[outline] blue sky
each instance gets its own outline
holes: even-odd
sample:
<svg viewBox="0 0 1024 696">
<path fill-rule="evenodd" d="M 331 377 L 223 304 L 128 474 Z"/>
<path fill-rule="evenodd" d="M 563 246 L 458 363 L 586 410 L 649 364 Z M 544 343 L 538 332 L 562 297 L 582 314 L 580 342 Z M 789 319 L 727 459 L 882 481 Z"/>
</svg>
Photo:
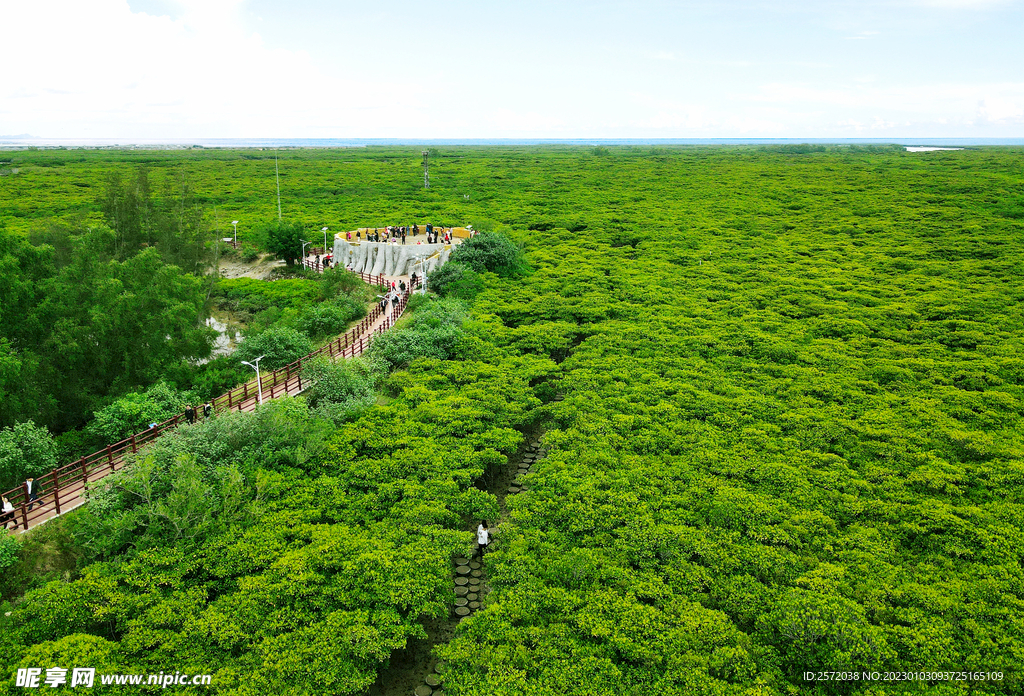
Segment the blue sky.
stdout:
<svg viewBox="0 0 1024 696">
<path fill-rule="evenodd" d="M 1023 137 L 1024 125 L 1024 0 L 987 0 L 651 2 L 409 2 L 398 0 L 319 2 L 304 0 L 0 0 L 7 27 L 6 54 L 19 56 L 0 75 L 0 134 L 28 133 L 42 137 L 143 139 L 239 137 L 386 138 Z"/>
</svg>

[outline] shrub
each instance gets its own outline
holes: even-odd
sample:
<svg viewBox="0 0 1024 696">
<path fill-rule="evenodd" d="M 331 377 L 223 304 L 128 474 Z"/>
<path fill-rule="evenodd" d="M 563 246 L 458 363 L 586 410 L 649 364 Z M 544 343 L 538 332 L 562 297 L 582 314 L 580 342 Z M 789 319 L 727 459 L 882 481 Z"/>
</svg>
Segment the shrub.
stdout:
<svg viewBox="0 0 1024 696">
<path fill-rule="evenodd" d="M 243 261 L 247 263 L 252 263 L 258 260 L 260 256 L 260 250 L 254 246 L 243 246 L 240 250 L 240 256 Z"/>
<path fill-rule="evenodd" d="M 349 421 L 360 415 L 376 402 L 374 383 L 380 376 L 379 364 L 357 359 L 335 362 L 319 357 L 315 362 L 311 363 L 304 373 L 312 385 L 304 393 L 309 405 L 315 409 L 317 413 L 337 424 Z"/>
<path fill-rule="evenodd" d="M 342 333 L 351 321 L 365 315 L 366 311 L 365 306 L 354 299 L 343 295 L 334 301 L 319 304 L 306 310 L 299 320 L 298 329 L 313 339 Z"/>
<path fill-rule="evenodd" d="M 303 227 L 297 223 L 288 221 L 278 221 L 268 226 L 264 232 L 266 239 L 266 247 L 271 254 L 285 261 L 287 265 L 292 266 L 301 256 Z"/>
<path fill-rule="evenodd" d="M 235 353 L 235 357 L 239 360 L 252 361 L 261 356 L 265 356 L 260 365 L 261 369 L 271 371 L 284 366 L 310 353 L 313 349 L 313 344 L 307 336 L 293 329 L 284 327 L 271 327 L 262 332 L 247 338 Z"/>
<path fill-rule="evenodd" d="M 446 264 L 428 278 L 428 288 L 439 295 L 470 301 L 483 290 L 484 286 L 482 276 L 464 264 L 451 262 Z"/>
<path fill-rule="evenodd" d="M 320 299 L 327 300 L 337 297 L 342 294 L 351 294 L 361 290 L 366 286 L 358 275 L 340 266 L 334 266 L 323 273 L 320 277 Z"/>
<path fill-rule="evenodd" d="M 57 464 L 56 447 L 46 427 L 36 426 L 31 420 L 0 430 L 0 490 L 6 490 L 16 485 L 28 476 L 38 476 L 54 468 Z"/>
<path fill-rule="evenodd" d="M 528 269 L 520 247 L 506 234 L 498 232 L 484 232 L 463 242 L 452 253 L 449 261 L 463 264 L 479 273 L 489 271 L 505 277 L 514 277 L 522 274 Z"/>
<path fill-rule="evenodd" d="M 89 424 L 87 431 L 103 443 L 113 443 L 146 429 L 151 422 L 161 422 L 183 411 L 190 403 L 195 405 L 200 401 L 194 394 L 177 390 L 162 381 L 155 384 L 144 392 L 127 394 L 95 413 L 93 421 Z"/>
<path fill-rule="evenodd" d="M 21 543 L 19 538 L 0 529 L 0 576 L 5 575 L 9 569 L 17 563 L 19 559 L 19 551 L 21 547 Z"/>
<path fill-rule="evenodd" d="M 420 357 L 430 357 L 439 360 L 446 360 L 453 357 L 456 346 L 464 336 L 461 326 L 466 317 L 466 307 L 461 301 L 450 299 L 424 302 L 416 311 L 408 328 L 389 331 L 375 338 L 370 353 L 384 360 L 393 368 L 405 365 Z"/>
<path fill-rule="evenodd" d="M 221 305 L 233 310 L 249 312 L 254 314 L 272 307 L 284 308 L 295 307 L 300 308 L 314 302 L 319 293 L 318 284 L 301 278 L 276 280 L 272 282 L 250 278 L 237 278 L 219 280 L 215 294 L 223 299 Z"/>
</svg>

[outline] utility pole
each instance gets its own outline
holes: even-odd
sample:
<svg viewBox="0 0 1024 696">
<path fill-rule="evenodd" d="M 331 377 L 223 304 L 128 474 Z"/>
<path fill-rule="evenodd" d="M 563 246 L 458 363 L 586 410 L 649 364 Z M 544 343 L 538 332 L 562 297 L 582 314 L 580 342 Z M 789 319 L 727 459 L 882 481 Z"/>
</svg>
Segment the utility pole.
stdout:
<svg viewBox="0 0 1024 696">
<path fill-rule="evenodd" d="M 422 151 L 423 160 L 424 176 L 424 188 L 429 189 L 429 151 Z"/>
<path fill-rule="evenodd" d="M 275 169 L 277 185 L 277 197 L 279 217 L 279 223 L 282 219 L 280 190 L 279 172 L 277 154 L 275 152 Z"/>
</svg>

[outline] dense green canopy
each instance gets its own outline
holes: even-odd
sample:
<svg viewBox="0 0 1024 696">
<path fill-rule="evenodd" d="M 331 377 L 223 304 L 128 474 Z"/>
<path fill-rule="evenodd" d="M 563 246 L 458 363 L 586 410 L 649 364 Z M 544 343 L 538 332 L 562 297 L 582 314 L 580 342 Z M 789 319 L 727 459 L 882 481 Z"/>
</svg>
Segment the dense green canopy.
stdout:
<svg viewBox="0 0 1024 696">
<path fill-rule="evenodd" d="M 481 285 L 465 298 L 427 301 L 371 353 L 397 371 L 373 386 L 383 398 L 369 406 L 367 381 L 380 367 L 337 378 L 338 414 L 293 400 L 186 429 L 163 443 L 64 526 L 88 556 L 73 576 L 34 588 L 0 622 L 0 661 L 11 675 L 18 666 L 49 666 L 86 653 L 117 671 L 210 670 L 218 694 L 355 694 L 454 597 L 449 559 L 468 550 L 470 518 L 497 515 L 497 502 L 481 482 L 521 440 L 520 430 L 542 423 L 548 455 L 509 504 L 486 564 L 492 595 L 443 648 L 445 693 L 464 696 L 853 693 L 1021 693 L 1024 658 L 1024 301 L 1024 186 L 1018 149 L 987 149 L 913 154 L 890 148 L 611 148 L 597 156 L 590 149 L 470 149 L 432 158 L 432 190 L 415 189 L 416 160 L 408 150 L 368 148 L 365 152 L 294 152 L 282 159 L 282 193 L 308 202 L 307 225 L 337 217 L 365 224 L 460 216 L 482 229 L 504 230 L 524 246 L 526 276 L 477 271 Z M 836 681 L 810 686 L 804 671 L 894 672 L 977 671 L 1002 673 L 1000 681 Z M 203 154 L 195 179 L 233 181 L 246 202 L 259 161 L 237 153 Z"/>
</svg>

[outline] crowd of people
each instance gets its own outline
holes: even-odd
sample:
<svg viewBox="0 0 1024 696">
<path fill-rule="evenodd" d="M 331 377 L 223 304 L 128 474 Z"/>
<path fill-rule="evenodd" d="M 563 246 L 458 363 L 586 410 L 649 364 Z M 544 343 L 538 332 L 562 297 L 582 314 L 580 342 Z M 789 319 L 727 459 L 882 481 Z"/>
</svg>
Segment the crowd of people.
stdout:
<svg viewBox="0 0 1024 696">
<path fill-rule="evenodd" d="M 419 237 L 421 233 L 421 228 L 415 224 L 411 226 L 387 226 L 383 228 L 366 228 L 365 240 L 370 242 L 402 244 L 406 244 L 408 239 Z M 452 232 L 453 228 L 435 227 L 429 222 L 422 230 L 426 244 L 451 243 L 453 236 Z M 363 229 L 355 231 L 354 241 L 363 241 Z M 347 241 L 353 241 L 353 232 L 346 232 Z M 423 244 L 424 240 L 417 240 L 416 244 Z"/>
</svg>

